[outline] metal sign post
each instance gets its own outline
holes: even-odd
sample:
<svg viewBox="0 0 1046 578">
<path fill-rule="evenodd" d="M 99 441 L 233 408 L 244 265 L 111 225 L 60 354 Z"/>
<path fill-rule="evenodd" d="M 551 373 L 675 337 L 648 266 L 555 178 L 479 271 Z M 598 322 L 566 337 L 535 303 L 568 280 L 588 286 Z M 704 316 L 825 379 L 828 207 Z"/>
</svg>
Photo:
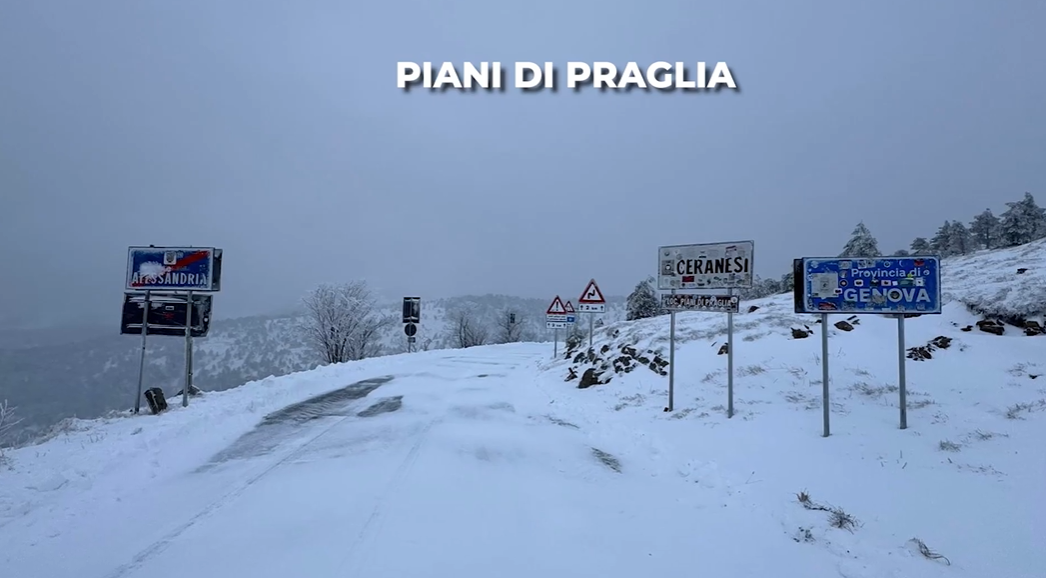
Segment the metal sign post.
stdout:
<svg viewBox="0 0 1046 578">
<path fill-rule="evenodd" d="M 728 398 L 727 417 L 732 418 L 734 414 L 734 351 L 735 347 L 734 338 L 734 312 L 731 310 L 727 312 L 728 334 L 727 342 L 728 372 Z M 733 289 L 729 289 L 728 295 L 733 298 Z"/>
<path fill-rule="evenodd" d="M 137 393 L 135 397 L 134 410 L 134 414 L 140 413 L 140 402 L 142 395 L 144 376 L 144 370 L 147 347 L 148 321 L 148 314 L 151 306 L 150 299 L 150 292 L 146 290 L 144 300 L 143 319 L 141 331 L 142 342 L 141 346 L 140 363 L 137 387 Z"/>
<path fill-rule="evenodd" d="M 554 329 L 553 331 L 554 335 L 554 344 L 553 359 L 557 358 L 558 356 L 558 329 Z"/>
<path fill-rule="evenodd" d="M 674 310 L 670 312 L 670 330 L 669 373 L 668 396 L 668 404 L 667 411 L 670 412 L 674 411 L 674 380 L 675 358 L 675 337 L 676 313 Z"/>
<path fill-rule="evenodd" d="M 187 301 L 189 309 L 186 317 L 185 334 L 185 358 L 186 362 L 185 371 L 185 384 L 183 389 L 182 406 L 187 407 L 188 405 L 189 391 L 192 384 L 192 341 L 191 328 L 193 295 L 191 291 L 187 291 Z"/>
<path fill-rule="evenodd" d="M 828 353 L 828 313 L 821 313 L 821 321 L 822 369 L 822 388 L 823 420 L 823 437 L 829 437 L 830 433 L 830 401 Z"/>
<path fill-rule="evenodd" d="M 907 429 L 906 375 L 905 316 L 903 313 L 898 315 L 898 354 L 899 388 L 900 422 L 899 429 Z"/>
<path fill-rule="evenodd" d="M 901 257 L 849 258 L 798 258 L 793 263 L 795 312 L 801 314 L 820 314 L 822 321 L 822 363 L 824 387 L 825 436 L 829 436 L 828 419 L 830 409 L 828 403 L 827 332 L 828 313 L 873 314 L 898 317 L 899 399 L 900 429 L 907 429 L 904 323 L 905 315 L 941 314 L 942 308 L 939 259 L 935 256 L 907 256 Z"/>
<path fill-rule="evenodd" d="M 670 311 L 673 320 L 676 311 L 727 312 L 727 417 L 732 418 L 734 414 L 734 351 L 735 347 L 733 315 L 739 311 L 739 298 L 733 294 L 736 289 L 751 288 L 754 282 L 754 241 L 737 241 L 705 244 L 663 246 L 658 248 L 658 264 L 657 287 L 659 291 L 671 291 L 668 295 L 662 294 L 662 306 Z M 690 293 L 677 293 L 677 291 L 718 290 L 727 289 L 728 295 L 714 295 Z M 673 385 L 670 371 L 670 392 Z"/>
</svg>

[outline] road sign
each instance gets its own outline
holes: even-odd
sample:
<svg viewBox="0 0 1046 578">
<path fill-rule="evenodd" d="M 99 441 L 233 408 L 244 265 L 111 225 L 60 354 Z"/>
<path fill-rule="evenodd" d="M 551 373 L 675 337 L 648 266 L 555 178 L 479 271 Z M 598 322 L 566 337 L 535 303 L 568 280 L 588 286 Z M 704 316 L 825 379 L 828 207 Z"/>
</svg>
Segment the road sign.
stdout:
<svg viewBox="0 0 1046 578">
<path fill-rule="evenodd" d="M 565 315 L 567 311 L 562 301 L 558 295 L 554 299 L 549 307 L 546 312 L 546 315 Z"/>
<path fill-rule="evenodd" d="M 752 287 L 754 275 L 754 241 L 738 241 L 733 242 L 687 245 L 663 246 L 658 249 L 658 278 L 657 285 L 659 290 L 685 289 L 735 289 Z"/>
<path fill-rule="evenodd" d="M 184 337 L 187 312 L 186 295 L 162 295 L 150 294 L 150 309 L 148 317 L 147 334 L 151 335 Z M 145 294 L 125 293 L 121 319 L 121 334 L 141 335 L 144 311 Z M 193 294 L 192 326 L 190 330 L 191 337 L 203 337 L 208 335 L 212 304 L 212 294 Z"/>
<path fill-rule="evenodd" d="M 798 260 L 794 269 L 796 275 L 794 287 L 796 312 L 811 314 L 834 313 L 863 314 L 891 314 L 904 313 L 941 314 L 941 292 L 939 258 L 932 256 L 907 256 L 863 259 L 839 258 L 805 258 Z"/>
<path fill-rule="evenodd" d="M 606 303 L 605 299 L 595 280 L 593 278 L 582 293 L 579 299 L 579 305 L 597 305 Z"/>
<path fill-rule="evenodd" d="M 409 336 L 408 339 L 408 343 L 412 344 L 415 343 L 416 343 L 416 337 L 412 336 Z"/>
<path fill-rule="evenodd" d="M 570 301 L 567 301 L 564 306 L 566 313 L 571 314 L 576 312 L 574 307 Z"/>
<path fill-rule="evenodd" d="M 133 291 L 155 290 L 168 291 L 215 292 L 220 290 L 221 264 L 222 250 L 213 248 L 185 247 L 128 247 L 128 263 L 125 289 Z"/>
<path fill-rule="evenodd" d="M 414 337 L 417 333 L 417 325 L 413 323 L 406 323 L 404 326 L 404 332 L 406 336 L 410 337 Z"/>
<path fill-rule="evenodd" d="M 662 307 L 671 311 L 690 311 L 734 313 L 739 313 L 739 297 L 730 295 L 673 294 L 662 294 Z"/>
<path fill-rule="evenodd" d="M 547 321 L 546 324 L 547 329 L 564 329 L 569 327 L 569 323 L 565 322 Z"/>
<path fill-rule="evenodd" d="M 420 297 L 403 297 L 403 306 L 402 323 L 420 323 Z"/>
<path fill-rule="evenodd" d="M 606 302 L 604 296 L 593 278 L 588 284 L 578 300 L 577 312 L 594 313 L 605 313 L 606 309 Z"/>
</svg>

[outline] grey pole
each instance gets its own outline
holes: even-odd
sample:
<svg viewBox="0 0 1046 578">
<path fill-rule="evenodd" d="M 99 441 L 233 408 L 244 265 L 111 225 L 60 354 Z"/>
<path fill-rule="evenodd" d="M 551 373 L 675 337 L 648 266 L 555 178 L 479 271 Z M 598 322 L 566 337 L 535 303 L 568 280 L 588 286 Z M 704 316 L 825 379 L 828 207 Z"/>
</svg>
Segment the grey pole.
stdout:
<svg viewBox="0 0 1046 578">
<path fill-rule="evenodd" d="M 900 409 L 900 429 L 907 429 L 906 385 L 905 324 L 905 317 L 902 312 L 898 317 L 898 349 L 899 371 L 899 387 Z"/>
<path fill-rule="evenodd" d="M 554 330 L 554 350 L 553 357 L 554 359 L 558 357 L 558 328 L 557 328 L 555 329 Z"/>
<path fill-rule="evenodd" d="M 594 348 L 593 340 L 594 322 L 594 317 L 595 313 L 590 311 L 589 316 L 590 323 L 589 321 L 589 350 Z"/>
<path fill-rule="evenodd" d="M 134 409 L 134 414 L 139 414 L 140 410 L 140 402 L 142 394 L 144 375 L 144 368 L 146 353 L 146 348 L 148 317 L 150 306 L 150 292 L 146 291 L 144 300 L 143 319 L 141 335 L 142 339 L 139 373 L 137 387 L 137 394 L 135 398 Z"/>
<path fill-rule="evenodd" d="M 823 437 L 828 437 L 830 434 L 830 414 L 829 391 L 828 339 L 828 314 L 823 312 L 821 316 L 822 334 L 822 375 L 823 397 Z"/>
<path fill-rule="evenodd" d="M 728 348 L 727 352 L 728 372 L 728 400 L 727 417 L 732 418 L 734 414 L 734 317 L 732 311 L 728 313 Z M 732 287 L 728 293 L 732 298 L 734 292 Z"/>
<path fill-rule="evenodd" d="M 674 373 L 675 363 L 674 359 L 675 355 L 675 336 L 676 314 L 674 310 L 670 312 L 670 340 L 669 363 L 669 377 L 668 394 L 669 398 L 668 405 L 668 411 L 674 411 Z"/>
<path fill-rule="evenodd" d="M 185 356 L 186 360 L 185 377 L 185 383 L 183 389 L 182 404 L 183 408 L 188 406 L 189 391 L 192 379 L 192 361 L 191 356 L 192 352 L 191 323 L 193 300 L 193 294 L 190 290 L 187 294 L 187 316 L 185 332 Z"/>
</svg>

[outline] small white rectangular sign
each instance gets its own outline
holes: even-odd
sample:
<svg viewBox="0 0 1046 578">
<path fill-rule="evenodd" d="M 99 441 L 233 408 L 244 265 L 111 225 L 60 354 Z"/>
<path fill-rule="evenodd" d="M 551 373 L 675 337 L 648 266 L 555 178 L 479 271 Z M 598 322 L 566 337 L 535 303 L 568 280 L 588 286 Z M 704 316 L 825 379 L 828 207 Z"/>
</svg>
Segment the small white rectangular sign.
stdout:
<svg viewBox="0 0 1046 578">
<path fill-rule="evenodd" d="M 567 328 L 569 324 L 565 322 L 552 322 L 550 321 L 546 323 L 547 329 L 563 329 Z"/>
<path fill-rule="evenodd" d="M 739 300 L 738 296 L 722 295 L 680 294 L 662 294 L 662 307 L 671 311 L 688 311 L 737 313 L 739 309 Z"/>
<path fill-rule="evenodd" d="M 580 303 L 576 305 L 576 311 L 580 313 L 606 313 L 606 303 L 598 304 L 590 304 Z"/>
<path fill-rule="evenodd" d="M 752 287 L 754 276 L 754 241 L 738 241 L 733 242 L 688 245 L 666 246 L 658 248 L 658 290 L 716 289 L 747 288 Z"/>
</svg>

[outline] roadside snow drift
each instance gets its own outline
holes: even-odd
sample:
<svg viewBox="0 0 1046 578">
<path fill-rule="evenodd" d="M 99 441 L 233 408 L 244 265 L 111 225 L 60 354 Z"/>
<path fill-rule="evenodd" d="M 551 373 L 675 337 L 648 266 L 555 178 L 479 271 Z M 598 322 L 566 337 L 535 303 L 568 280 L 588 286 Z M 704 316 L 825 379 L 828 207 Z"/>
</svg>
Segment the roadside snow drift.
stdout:
<svg viewBox="0 0 1046 578">
<path fill-rule="evenodd" d="M 585 390 L 567 379 L 575 359 L 552 359 L 552 344 L 520 344 L 398 355 L 269 379 L 199 398 L 160 415 L 84 422 L 46 443 L 9 452 L 7 467 L 0 471 L 0 567 L 7 578 L 281 577 L 392 577 L 679 576 L 813 578 L 987 577 L 1042 578 L 1046 563 L 1046 339 L 1008 330 L 1002 336 L 980 331 L 962 297 L 991 294 L 945 278 L 951 300 L 943 314 L 906 320 L 908 348 L 934 343 L 929 359 L 907 361 L 908 430 L 898 429 L 896 320 L 862 317 L 846 331 L 830 327 L 832 437 L 821 438 L 820 327 L 813 318 L 794 316 L 787 296 L 745 303 L 759 308 L 735 318 L 735 417 L 726 414 L 725 316 L 712 314 L 679 314 L 675 412 L 665 412 L 668 378 L 642 364 Z M 667 353 L 668 318 L 664 317 L 599 328 L 594 350 Z M 971 284 L 984 283 L 977 269 L 1002 280 L 1017 265 L 999 252 L 966 259 L 961 270 Z M 813 334 L 798 339 L 792 330 L 809 326 Z M 1038 266 L 1022 279 L 1044 279 Z"/>
</svg>

